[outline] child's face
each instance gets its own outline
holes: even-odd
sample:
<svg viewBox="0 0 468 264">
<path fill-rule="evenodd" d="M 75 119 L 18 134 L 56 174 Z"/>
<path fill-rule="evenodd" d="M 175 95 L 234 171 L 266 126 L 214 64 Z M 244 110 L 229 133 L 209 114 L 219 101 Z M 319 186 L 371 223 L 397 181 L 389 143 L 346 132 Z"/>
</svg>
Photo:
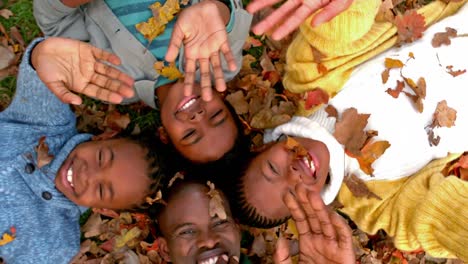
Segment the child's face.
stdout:
<svg viewBox="0 0 468 264">
<path fill-rule="evenodd" d="M 216 263 L 215 259 L 223 255 L 240 257 L 240 231 L 238 225 L 234 222 L 227 201 L 223 195 L 223 201 L 227 218 L 222 220 L 216 216 L 212 218 L 209 213 L 209 207 L 210 197 L 207 195 L 208 189 L 205 185 L 189 183 L 171 198 L 158 220 L 160 229 L 164 237 L 160 238 L 160 245 L 163 255 L 167 261 L 180 264 L 185 263 Z"/>
<path fill-rule="evenodd" d="M 277 142 L 269 148 L 258 155 L 250 164 L 243 178 L 244 192 L 246 201 L 255 208 L 259 214 L 271 219 L 281 219 L 290 215 L 289 211 L 282 199 L 285 193 L 289 191 L 294 192 L 296 185 L 301 182 L 308 188 L 315 191 L 320 192 L 324 185 L 328 174 L 330 155 L 326 145 L 322 142 L 306 138 L 291 137 L 294 139 L 307 150 L 310 158 L 298 157 L 287 147 L 285 140 Z"/>
<path fill-rule="evenodd" d="M 80 144 L 72 151 L 59 170 L 56 176 L 55 181 L 56 188 L 60 191 L 73 202 L 79 205 L 98 208 L 123 209 L 127 209 L 142 202 L 151 182 L 147 172 L 148 170 L 148 163 L 145 158 L 146 150 L 137 144 L 125 139 L 111 139 L 113 140 L 91 141 Z"/>
<path fill-rule="evenodd" d="M 161 101 L 161 116 L 162 124 L 175 147 L 183 156 L 192 161 L 201 163 L 216 160 L 223 156 L 226 152 L 232 148 L 237 134 L 237 129 L 232 116 L 218 93 L 215 92 L 212 100 L 208 102 L 204 102 L 200 97 L 201 89 L 199 85 L 195 84 L 193 90 L 193 95 L 186 97 L 183 93 L 183 83 L 178 82 L 169 88 L 167 94 Z"/>
</svg>

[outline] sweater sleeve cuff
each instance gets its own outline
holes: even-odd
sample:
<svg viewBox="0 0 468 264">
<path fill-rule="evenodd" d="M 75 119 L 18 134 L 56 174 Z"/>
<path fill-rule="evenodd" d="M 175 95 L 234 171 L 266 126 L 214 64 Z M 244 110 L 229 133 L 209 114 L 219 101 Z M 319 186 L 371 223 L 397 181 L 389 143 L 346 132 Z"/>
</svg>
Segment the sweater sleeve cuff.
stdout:
<svg viewBox="0 0 468 264">
<path fill-rule="evenodd" d="M 228 23 L 226 27 L 227 34 L 228 33 L 230 33 L 232 31 L 234 23 L 235 23 L 235 13 L 236 7 L 235 0 L 229 0 L 229 5 L 228 7 L 230 11 L 230 18 Z M 224 2 L 228 2 L 226 1 L 221 1 Z"/>
</svg>

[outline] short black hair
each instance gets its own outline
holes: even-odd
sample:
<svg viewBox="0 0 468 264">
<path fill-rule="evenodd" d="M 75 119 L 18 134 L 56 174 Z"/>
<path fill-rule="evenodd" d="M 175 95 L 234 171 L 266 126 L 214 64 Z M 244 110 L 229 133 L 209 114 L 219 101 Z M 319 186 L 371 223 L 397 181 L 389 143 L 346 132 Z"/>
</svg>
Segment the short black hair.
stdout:
<svg viewBox="0 0 468 264">
<path fill-rule="evenodd" d="M 244 181 L 245 173 L 249 167 L 250 164 L 255 158 L 259 153 L 250 153 L 247 158 L 243 165 L 238 173 L 237 177 L 230 177 L 230 183 L 223 185 L 229 198 L 230 205 L 234 216 L 241 224 L 253 227 L 262 228 L 271 228 L 282 224 L 287 221 L 291 217 L 287 217 L 276 219 L 272 219 L 265 216 L 259 213 L 255 207 L 250 204 L 247 200 L 245 196 L 245 188 Z"/>
<path fill-rule="evenodd" d="M 169 172 L 167 167 L 166 156 L 167 152 L 164 147 L 162 143 L 153 131 L 145 131 L 137 135 L 132 135 L 120 137 L 129 141 L 139 146 L 146 151 L 145 159 L 148 163 L 147 171 L 147 175 L 151 181 L 146 193 L 145 192 L 146 197 L 152 197 L 156 195 L 156 194 L 167 180 L 167 176 Z M 142 200 L 140 204 L 136 204 L 130 209 L 139 210 L 144 210 L 149 206 L 146 202 L 146 200 Z"/>
</svg>

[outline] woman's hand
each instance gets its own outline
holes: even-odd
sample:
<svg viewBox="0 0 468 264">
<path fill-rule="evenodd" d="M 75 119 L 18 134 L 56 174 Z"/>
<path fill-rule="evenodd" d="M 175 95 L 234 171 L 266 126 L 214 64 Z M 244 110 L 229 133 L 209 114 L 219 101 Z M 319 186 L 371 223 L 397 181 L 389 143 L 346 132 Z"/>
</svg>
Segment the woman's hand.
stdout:
<svg viewBox="0 0 468 264">
<path fill-rule="evenodd" d="M 299 263 L 325 263 L 350 264 L 355 263 L 355 256 L 352 243 L 352 235 L 349 227 L 342 217 L 325 206 L 319 193 L 313 192 L 308 190 L 302 185 L 296 186 L 296 194 L 287 193 L 284 198 L 285 203 L 289 209 L 299 234 Z M 291 257 L 289 251 L 289 243 L 283 238 L 279 238 L 274 258 L 276 264 L 286 264 L 292 263 Z"/>
<path fill-rule="evenodd" d="M 39 43 L 33 50 L 31 56 L 31 61 L 39 77 L 52 92 L 63 102 L 77 105 L 82 103 L 82 99 L 77 95 L 72 92 L 74 92 L 112 103 L 120 103 L 124 97 L 132 97 L 134 94 L 133 85 L 134 81 L 131 77 L 108 64 L 119 65 L 121 60 L 115 55 L 81 41 L 64 38 L 51 37 Z"/>
<path fill-rule="evenodd" d="M 214 74 L 216 90 L 221 92 L 226 90 L 226 85 L 220 59 L 220 53 L 223 53 L 230 71 L 236 70 L 236 64 L 228 39 L 226 29 L 226 25 L 229 21 L 230 15 L 228 7 L 219 1 L 213 0 L 205 0 L 183 10 L 178 17 L 173 32 L 165 60 L 171 62 L 175 60 L 182 44 L 184 45 L 184 57 L 185 63 L 184 68 L 185 74 L 184 89 L 184 93 L 187 97 L 192 94 L 192 88 L 195 81 L 195 74 L 198 62 L 200 70 L 200 83 L 202 90 L 202 99 L 209 102 L 212 98 L 210 65 Z"/>
<path fill-rule="evenodd" d="M 274 30 L 271 37 L 276 40 L 281 39 L 296 29 L 311 15 L 321 9 L 314 17 L 310 23 L 313 27 L 330 20 L 348 8 L 352 4 L 353 0 L 288 0 L 282 5 L 252 28 L 253 32 L 258 35 L 263 34 L 270 30 Z M 272 6 L 282 0 L 253 0 L 246 8 L 249 13 L 254 13 L 266 7 Z"/>
</svg>

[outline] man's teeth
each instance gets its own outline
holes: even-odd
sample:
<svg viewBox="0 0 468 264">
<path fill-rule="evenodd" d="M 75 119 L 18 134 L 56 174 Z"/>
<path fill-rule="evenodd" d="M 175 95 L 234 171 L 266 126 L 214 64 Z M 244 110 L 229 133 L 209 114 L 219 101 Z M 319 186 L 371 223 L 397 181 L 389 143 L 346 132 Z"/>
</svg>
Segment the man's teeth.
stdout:
<svg viewBox="0 0 468 264">
<path fill-rule="evenodd" d="M 214 256 L 216 257 L 212 257 L 206 260 L 199 263 L 200 264 L 215 264 L 217 261 L 219 257 L 220 256 Z"/>
<path fill-rule="evenodd" d="M 303 160 L 306 165 L 313 171 L 315 171 L 316 167 L 315 169 L 315 165 L 312 160 L 306 157 L 303 157 Z"/>
<path fill-rule="evenodd" d="M 181 110 L 185 110 L 189 108 L 189 107 L 195 103 L 196 99 L 197 98 L 194 98 L 190 100 L 179 109 Z"/>
<path fill-rule="evenodd" d="M 72 187 L 74 187 L 73 182 L 73 172 L 72 168 L 69 168 L 67 172 L 67 180 L 71 186 Z"/>
</svg>

